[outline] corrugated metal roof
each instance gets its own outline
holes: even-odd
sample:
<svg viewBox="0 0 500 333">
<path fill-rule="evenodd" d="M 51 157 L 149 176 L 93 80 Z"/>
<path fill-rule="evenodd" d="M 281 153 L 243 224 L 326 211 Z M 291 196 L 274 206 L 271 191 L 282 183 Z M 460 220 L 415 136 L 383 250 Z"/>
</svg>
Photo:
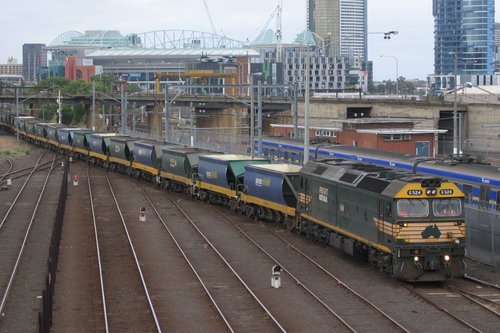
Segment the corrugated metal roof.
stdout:
<svg viewBox="0 0 500 333">
<path fill-rule="evenodd" d="M 355 131 L 358 133 L 362 133 L 382 135 L 399 134 L 438 134 L 445 133 L 449 130 L 437 129 L 401 129 L 390 128 L 386 129 L 359 129 Z"/>
</svg>

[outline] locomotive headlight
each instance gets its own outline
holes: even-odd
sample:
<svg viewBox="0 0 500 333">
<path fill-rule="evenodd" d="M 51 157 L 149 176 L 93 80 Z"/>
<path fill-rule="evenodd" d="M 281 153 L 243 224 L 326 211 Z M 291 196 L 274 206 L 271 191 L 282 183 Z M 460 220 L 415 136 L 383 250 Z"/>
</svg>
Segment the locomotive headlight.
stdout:
<svg viewBox="0 0 500 333">
<path fill-rule="evenodd" d="M 418 262 L 419 261 L 419 257 L 417 256 L 414 257 L 414 262 Z"/>
<path fill-rule="evenodd" d="M 449 255 L 445 255 L 444 258 L 444 259 L 446 262 L 450 261 L 450 256 Z"/>
<path fill-rule="evenodd" d="M 455 239 L 454 243 L 455 241 L 455 244 L 459 245 L 460 244 L 460 240 L 459 239 Z"/>
</svg>

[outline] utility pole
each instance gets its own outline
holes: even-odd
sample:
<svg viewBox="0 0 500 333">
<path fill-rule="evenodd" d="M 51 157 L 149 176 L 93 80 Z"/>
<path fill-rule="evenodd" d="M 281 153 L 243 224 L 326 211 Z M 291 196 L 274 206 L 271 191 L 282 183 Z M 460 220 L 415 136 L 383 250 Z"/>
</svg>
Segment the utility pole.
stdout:
<svg viewBox="0 0 500 333">
<path fill-rule="evenodd" d="M 310 92 L 309 83 L 310 55 L 307 51 L 305 58 L 305 76 L 306 74 L 305 83 L 305 92 L 304 115 L 304 157 L 303 164 L 305 165 L 309 160 L 309 98 Z"/>
<path fill-rule="evenodd" d="M 457 59 L 458 53 L 456 52 L 453 54 L 455 55 L 454 60 L 454 82 L 455 86 L 454 93 L 454 97 L 453 118 L 453 155 L 457 155 L 458 153 L 458 121 L 457 100 L 457 92 L 458 88 L 457 79 Z"/>
<path fill-rule="evenodd" d="M 16 127 L 17 127 L 16 136 L 17 141 L 19 141 L 19 93 L 18 91 L 19 87 L 15 87 L 16 103 L 16 120 L 17 118 Z"/>
<path fill-rule="evenodd" d="M 166 84 L 165 95 L 165 100 L 164 107 L 165 113 L 164 132 L 164 141 L 167 143 L 169 139 L 169 95 L 168 97 L 169 90 L 169 86 L 170 85 Z"/>
<path fill-rule="evenodd" d="M 262 109 L 262 82 L 260 78 L 259 77 L 257 93 L 258 93 L 258 157 L 262 157 L 262 132 L 263 128 Z"/>
<path fill-rule="evenodd" d="M 96 99 L 96 88 L 95 81 L 93 81 L 92 84 L 92 112 L 91 127 L 94 132 L 95 130 L 95 117 Z"/>
<path fill-rule="evenodd" d="M 194 147 L 194 114 L 195 110 L 193 107 L 193 102 L 190 102 L 190 118 L 191 116 L 190 123 L 190 147 Z"/>
<path fill-rule="evenodd" d="M 57 111 L 58 117 L 58 123 L 61 124 L 62 122 L 62 102 L 60 90 L 58 92 L 58 96 L 57 101 L 58 107 Z"/>
<path fill-rule="evenodd" d="M 251 103 L 250 110 L 250 141 L 251 153 L 251 157 L 254 158 L 255 154 L 255 149 L 254 138 L 255 132 L 254 134 L 255 122 L 255 118 L 254 97 L 254 90 L 253 79 L 253 75 L 251 75 L 250 96 L 250 105 Z"/>
<path fill-rule="evenodd" d="M 293 109 L 294 109 L 293 116 L 293 120 L 294 126 L 293 133 L 294 139 L 297 139 L 298 137 L 298 82 L 295 82 L 294 85 L 294 97 L 293 104 L 294 102 Z"/>
</svg>

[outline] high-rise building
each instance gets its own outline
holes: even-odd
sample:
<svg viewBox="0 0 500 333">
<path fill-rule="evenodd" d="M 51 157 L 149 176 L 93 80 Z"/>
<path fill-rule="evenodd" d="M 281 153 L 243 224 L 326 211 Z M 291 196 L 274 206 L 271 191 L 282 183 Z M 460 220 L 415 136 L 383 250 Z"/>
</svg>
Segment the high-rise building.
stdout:
<svg viewBox="0 0 500 333">
<path fill-rule="evenodd" d="M 456 75 L 492 75 L 494 71 L 494 0 L 433 0 L 434 31 L 435 47 L 435 75 L 444 75 L 455 74 L 455 59 L 457 68 Z"/>
<path fill-rule="evenodd" d="M 9 57 L 7 63 L 8 64 L 0 64 L 0 74 L 5 75 L 22 75 L 22 71 L 23 67 L 22 64 L 18 64 L 16 59 L 12 58 L 14 57 Z"/>
<path fill-rule="evenodd" d="M 500 23 L 495 23 L 495 28 L 494 43 L 495 63 L 495 72 L 496 74 L 500 73 Z"/>
<path fill-rule="evenodd" d="M 38 72 L 39 67 L 47 65 L 47 52 L 44 44 L 23 44 L 23 76 L 26 81 L 30 82 L 34 82 L 38 81 L 37 70 Z"/>
<path fill-rule="evenodd" d="M 348 57 L 352 59 L 359 59 L 360 63 L 367 61 L 367 0 L 308 0 L 307 5 L 308 28 L 320 39 L 322 45 L 325 49 L 327 54 L 331 56 L 339 56 Z"/>
</svg>

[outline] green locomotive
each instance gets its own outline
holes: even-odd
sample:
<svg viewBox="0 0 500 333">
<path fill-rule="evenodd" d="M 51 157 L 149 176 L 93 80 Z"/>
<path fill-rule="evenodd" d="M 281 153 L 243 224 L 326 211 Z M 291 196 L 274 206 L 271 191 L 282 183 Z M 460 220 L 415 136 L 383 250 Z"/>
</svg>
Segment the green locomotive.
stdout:
<svg viewBox="0 0 500 333">
<path fill-rule="evenodd" d="M 380 270 L 406 281 L 435 281 L 464 276 L 465 270 L 465 240 L 466 228 L 463 209 L 464 195 L 454 183 L 431 177 L 396 171 L 376 166 L 338 160 L 326 160 L 308 163 L 301 169 L 301 180 L 299 189 L 296 226 L 301 232 L 314 237 L 357 257 L 361 257 L 376 264 Z"/>
</svg>

